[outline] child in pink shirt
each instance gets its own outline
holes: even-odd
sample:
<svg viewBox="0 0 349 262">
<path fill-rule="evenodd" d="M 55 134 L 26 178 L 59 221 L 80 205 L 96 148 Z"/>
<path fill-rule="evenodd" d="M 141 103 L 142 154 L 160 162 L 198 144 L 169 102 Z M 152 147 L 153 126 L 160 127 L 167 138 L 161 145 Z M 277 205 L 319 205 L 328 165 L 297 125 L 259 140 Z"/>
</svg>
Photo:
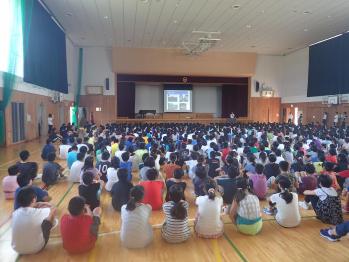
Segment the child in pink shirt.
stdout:
<svg viewBox="0 0 349 262">
<path fill-rule="evenodd" d="M 17 165 L 13 165 L 8 168 L 8 176 L 5 176 L 3 179 L 2 184 L 3 190 L 5 197 L 6 200 L 14 199 L 14 194 L 17 188 L 19 187 L 17 183 L 17 179 L 18 169 Z"/>
<path fill-rule="evenodd" d="M 267 190 L 267 180 L 265 175 L 263 174 L 264 166 L 260 164 L 256 164 L 255 171 L 257 171 L 253 174 L 249 176 L 250 181 L 252 181 L 253 186 L 253 191 L 256 196 L 260 199 L 264 199 L 266 198 Z"/>
</svg>

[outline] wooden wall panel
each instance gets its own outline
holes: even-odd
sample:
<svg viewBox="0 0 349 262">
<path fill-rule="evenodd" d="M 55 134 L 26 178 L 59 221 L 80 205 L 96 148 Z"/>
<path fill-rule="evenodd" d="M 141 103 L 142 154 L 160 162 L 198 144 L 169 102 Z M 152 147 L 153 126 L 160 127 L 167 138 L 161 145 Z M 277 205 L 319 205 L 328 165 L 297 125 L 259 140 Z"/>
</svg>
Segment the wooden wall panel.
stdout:
<svg viewBox="0 0 349 262">
<path fill-rule="evenodd" d="M 329 107 L 327 106 L 329 105 L 324 105 L 320 102 L 305 102 L 301 103 L 282 103 L 281 108 L 286 110 L 287 109 L 291 111 L 294 114 L 296 106 L 302 113 L 303 111 L 304 123 L 318 122 L 322 122 L 322 117 L 324 112 L 328 112 L 329 114 L 329 123 L 332 123 L 335 113 L 338 112 L 340 113 L 347 112 L 349 113 L 349 104 L 334 105 Z"/>
<path fill-rule="evenodd" d="M 47 127 L 47 118 L 49 113 L 53 114 L 54 118 L 54 125 L 58 130 L 60 123 L 59 124 L 60 119 L 59 115 L 61 106 L 65 107 L 64 108 L 64 118 L 65 122 L 69 122 L 69 109 L 71 102 L 66 101 L 58 103 L 54 103 L 51 101 L 51 97 L 33 94 L 18 91 L 14 90 L 11 102 L 20 102 L 24 103 L 25 111 L 25 141 L 29 141 L 34 139 L 39 136 L 38 123 L 39 122 L 37 109 L 41 103 L 45 109 L 47 115 L 43 117 L 44 123 Z M 6 128 L 6 145 L 10 145 L 13 144 L 12 139 L 12 118 L 11 105 L 10 103 L 5 112 Z M 27 118 L 29 115 L 29 119 Z"/>
<path fill-rule="evenodd" d="M 258 122 L 279 122 L 280 120 L 280 110 L 281 98 L 277 97 L 270 98 L 256 97 L 251 97 L 250 100 L 250 107 L 249 118 L 251 121 Z"/>
<path fill-rule="evenodd" d="M 88 113 L 89 113 L 93 112 L 94 118 L 95 123 L 99 125 L 100 124 L 105 124 L 108 122 L 114 121 L 117 117 L 116 116 L 116 96 L 91 95 L 83 95 L 85 96 L 81 96 L 80 102 L 80 106 L 83 107 L 87 108 Z M 98 112 L 96 110 L 97 107 L 101 107 L 102 111 Z M 88 119 L 90 119 L 89 117 L 88 115 Z"/>
</svg>

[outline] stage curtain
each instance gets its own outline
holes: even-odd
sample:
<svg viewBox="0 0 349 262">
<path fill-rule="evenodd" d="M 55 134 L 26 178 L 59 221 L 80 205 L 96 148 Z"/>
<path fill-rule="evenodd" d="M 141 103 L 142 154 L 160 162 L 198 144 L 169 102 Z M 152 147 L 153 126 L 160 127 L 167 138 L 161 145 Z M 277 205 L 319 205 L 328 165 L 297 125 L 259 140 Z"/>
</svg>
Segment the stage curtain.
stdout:
<svg viewBox="0 0 349 262">
<path fill-rule="evenodd" d="M 230 113 L 233 112 L 238 117 L 247 117 L 248 115 L 248 85 L 222 85 L 222 117 L 225 118 L 229 117 Z"/>
<path fill-rule="evenodd" d="M 78 110 L 80 102 L 81 91 L 82 85 L 82 76 L 83 58 L 83 48 L 79 48 L 79 53 L 78 72 L 77 83 L 75 93 L 74 101 L 73 118 L 73 123 L 77 125 L 77 126 L 79 125 L 78 116 Z"/>
<path fill-rule="evenodd" d="M 3 72 L 2 76 L 3 80 L 3 90 L 2 101 L 0 101 L 0 145 L 5 144 L 5 109 L 10 103 L 14 87 L 16 83 L 17 78 L 16 76 L 17 66 L 20 50 L 24 46 L 19 43 L 22 43 L 23 34 L 22 27 L 23 23 L 22 22 L 24 18 L 23 16 L 24 14 L 23 9 L 26 4 L 26 0 L 10 0 L 11 8 L 11 22 L 9 43 L 8 62 L 6 72 Z"/>
<path fill-rule="evenodd" d="M 135 116 L 135 83 L 133 82 L 118 82 L 117 85 L 117 113 L 118 117 L 123 117 L 134 118 Z"/>
</svg>

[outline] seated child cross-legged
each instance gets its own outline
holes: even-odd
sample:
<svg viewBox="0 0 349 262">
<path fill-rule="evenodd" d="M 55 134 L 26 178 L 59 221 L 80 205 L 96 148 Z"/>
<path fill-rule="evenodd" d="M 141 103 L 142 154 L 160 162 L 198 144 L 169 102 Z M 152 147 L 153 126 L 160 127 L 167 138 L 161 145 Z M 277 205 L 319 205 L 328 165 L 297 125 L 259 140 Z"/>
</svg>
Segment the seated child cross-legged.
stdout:
<svg viewBox="0 0 349 262">
<path fill-rule="evenodd" d="M 8 168 L 8 176 L 3 177 L 2 186 L 5 197 L 6 200 L 13 199 L 14 199 L 16 189 L 19 187 L 17 181 L 18 168 L 17 165 L 13 165 Z"/>
<path fill-rule="evenodd" d="M 336 191 L 332 186 L 333 185 L 332 178 L 328 175 L 323 174 L 318 177 L 318 181 L 320 186 L 321 187 L 314 190 L 307 190 L 303 192 L 306 197 L 305 201 L 310 202 L 315 212 L 318 219 L 325 223 L 336 225 L 343 222 L 343 218 L 340 198 L 339 197 Z"/>
<path fill-rule="evenodd" d="M 164 223 L 162 227 L 162 236 L 167 242 L 172 243 L 180 243 L 186 241 L 190 236 L 190 229 L 188 223 L 188 213 L 189 205 L 187 201 L 183 200 L 184 196 L 184 192 L 182 187 L 178 184 L 173 184 L 169 189 L 169 201 L 163 204 L 163 210 L 165 214 L 166 218 Z"/>
<path fill-rule="evenodd" d="M 144 188 L 138 185 L 132 188 L 130 194 L 130 199 L 127 204 L 122 206 L 121 211 L 121 227 L 120 236 L 121 242 L 124 247 L 131 248 L 143 248 L 152 242 L 153 238 L 153 232 L 152 227 L 149 222 L 150 217 L 152 209 L 150 205 L 141 203 L 144 196 Z"/>
<path fill-rule="evenodd" d="M 169 190 L 173 185 L 177 185 L 181 187 L 183 192 L 183 200 L 185 200 L 184 193 L 186 188 L 186 184 L 184 180 L 183 179 L 184 173 L 183 169 L 175 169 L 174 171 L 173 178 L 168 179 L 166 182 L 167 193 L 166 196 L 166 201 L 169 201 L 170 199 L 169 194 Z"/>
<path fill-rule="evenodd" d="M 159 180 L 159 175 L 158 171 L 154 168 L 150 168 L 152 169 L 147 170 L 146 175 L 148 180 L 146 181 L 141 181 L 139 184 L 144 187 L 144 198 L 142 201 L 143 203 L 151 205 L 152 209 L 155 210 L 160 210 L 162 207 L 163 201 L 163 197 L 165 189 L 164 181 L 163 180 Z"/>
<path fill-rule="evenodd" d="M 80 196 L 84 197 L 86 201 L 86 204 L 89 205 L 91 210 L 95 209 L 95 208 L 100 206 L 100 193 L 103 185 L 103 181 L 94 181 L 94 175 L 92 172 L 88 171 L 83 174 L 83 184 L 78 186 L 79 196 Z"/>
<path fill-rule="evenodd" d="M 277 212 L 275 217 L 278 224 L 284 227 L 295 227 L 299 225 L 301 221 L 298 205 L 298 194 L 291 192 L 292 186 L 290 181 L 287 177 L 283 177 L 279 179 L 278 186 L 282 193 L 277 193 L 272 195 L 269 200 L 270 208 L 276 207 Z"/>
<path fill-rule="evenodd" d="M 206 196 L 200 196 L 196 198 L 196 204 L 198 208 L 194 228 L 197 236 L 205 238 L 218 238 L 223 235 L 224 232 L 223 223 L 221 219 L 221 211 L 223 203 L 222 197 L 216 195 L 216 191 L 217 185 L 213 179 L 209 179 L 205 184 L 205 188 Z"/>
<path fill-rule="evenodd" d="M 130 196 L 130 190 L 132 189 L 133 185 L 128 179 L 128 170 L 124 168 L 120 168 L 117 172 L 118 182 L 116 182 L 113 186 L 111 190 L 112 201 L 112 205 L 115 210 L 120 211 L 122 206 L 126 204 L 129 200 Z"/>
<path fill-rule="evenodd" d="M 98 229 L 100 224 L 100 220 L 101 208 L 97 207 L 91 211 L 90 207 L 86 203 L 85 198 L 77 196 L 71 199 L 68 206 L 69 214 L 64 214 L 61 219 L 60 228 L 62 238 L 63 242 L 63 246 L 66 251 L 70 253 L 79 253 L 86 252 L 92 249 L 94 246 L 98 236 Z"/>
<path fill-rule="evenodd" d="M 14 211 L 12 217 L 12 248 L 20 254 L 34 254 L 42 250 L 46 245 L 48 241 L 55 217 L 56 209 L 48 203 L 38 202 L 34 188 L 30 186 L 26 186 L 19 191 L 17 197 L 17 201 L 19 208 Z"/>
<path fill-rule="evenodd" d="M 249 182 L 248 178 L 244 176 L 237 179 L 237 187 L 238 189 L 231 207 L 229 215 L 231 219 L 236 225 L 239 232 L 249 235 L 256 235 L 261 231 L 263 222 L 261 217 L 260 210 L 260 205 L 258 197 L 250 193 Z"/>
</svg>

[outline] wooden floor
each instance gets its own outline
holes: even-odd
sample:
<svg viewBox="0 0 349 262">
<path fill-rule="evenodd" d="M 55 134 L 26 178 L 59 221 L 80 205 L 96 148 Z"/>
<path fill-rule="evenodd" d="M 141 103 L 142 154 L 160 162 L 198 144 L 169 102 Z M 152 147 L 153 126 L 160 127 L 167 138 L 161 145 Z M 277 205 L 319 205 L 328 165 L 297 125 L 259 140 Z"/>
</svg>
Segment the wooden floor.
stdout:
<svg viewBox="0 0 349 262">
<path fill-rule="evenodd" d="M 224 216 L 225 226 L 225 235 L 218 240 L 208 240 L 197 238 L 194 234 L 186 243 L 174 245 L 168 244 L 161 239 L 160 228 L 164 217 L 162 213 L 158 211 L 153 212 L 151 218 L 155 233 L 154 242 L 147 248 L 140 250 L 128 250 L 121 247 L 119 238 L 120 222 L 120 215 L 112 209 L 110 196 L 104 191 L 101 198 L 103 212 L 99 238 L 95 247 L 91 252 L 85 254 L 71 256 L 63 250 L 58 228 L 54 229 L 48 244 L 44 250 L 36 255 L 24 256 L 19 256 L 11 249 L 11 214 L 13 206 L 13 201 L 6 201 L 1 191 L 0 196 L 0 261 L 87 261 L 91 262 L 96 261 L 198 261 L 313 261 L 349 261 L 349 239 L 343 239 L 339 242 L 332 243 L 319 237 L 319 230 L 326 226 L 315 219 L 313 211 L 301 210 L 302 222 L 299 227 L 290 229 L 283 228 L 277 224 L 272 216 L 263 215 L 264 222 L 262 231 L 259 235 L 251 237 L 238 233 L 228 218 Z M 33 161 L 42 162 L 40 158 L 40 150 L 44 141 L 37 141 L 13 146 L 6 148 L 0 148 L 0 177 L 6 176 L 7 167 L 16 162 L 18 152 L 25 148 L 31 152 Z M 77 194 L 77 185 L 72 185 L 67 182 L 63 182 L 50 188 L 49 193 L 52 197 L 52 203 L 58 207 L 58 216 L 61 217 L 67 210 L 69 199 Z M 186 196 L 190 203 L 190 212 L 191 226 L 195 215 L 195 208 L 191 184 Z M 267 204 L 263 201 L 262 207 Z M 62 165 L 66 163 L 61 160 Z M 349 219 L 348 215 L 345 219 Z"/>
</svg>

